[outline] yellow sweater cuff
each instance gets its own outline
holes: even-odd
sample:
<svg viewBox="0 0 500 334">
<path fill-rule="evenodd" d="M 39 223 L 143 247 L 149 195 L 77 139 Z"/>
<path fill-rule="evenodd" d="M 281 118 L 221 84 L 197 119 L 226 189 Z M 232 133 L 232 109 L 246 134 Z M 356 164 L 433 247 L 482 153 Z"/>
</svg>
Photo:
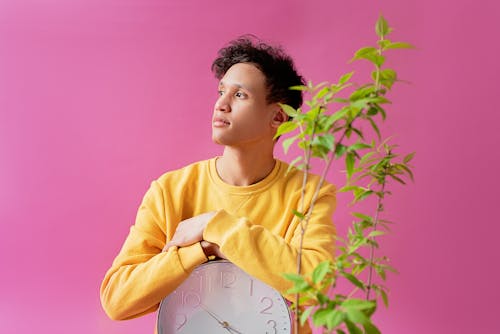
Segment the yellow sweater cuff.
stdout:
<svg viewBox="0 0 500 334">
<path fill-rule="evenodd" d="M 200 242 L 184 247 L 179 248 L 178 251 L 179 258 L 183 268 L 187 271 L 190 271 L 199 265 L 208 261 L 208 260 L 201 246 Z"/>
<path fill-rule="evenodd" d="M 230 214 L 224 210 L 219 210 L 212 218 L 208 223 L 205 228 L 203 235 L 203 239 L 210 242 L 217 244 L 220 248 L 228 235 L 237 227 L 235 223 L 238 218 Z"/>
</svg>

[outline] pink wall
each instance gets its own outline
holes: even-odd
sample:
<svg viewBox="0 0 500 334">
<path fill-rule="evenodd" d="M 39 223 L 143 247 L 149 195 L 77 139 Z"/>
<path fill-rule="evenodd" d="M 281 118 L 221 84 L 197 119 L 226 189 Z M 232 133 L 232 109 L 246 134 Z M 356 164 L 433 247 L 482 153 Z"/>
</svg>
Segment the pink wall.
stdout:
<svg viewBox="0 0 500 334">
<path fill-rule="evenodd" d="M 211 1 L 108 0 L 26 1 L 3 0 L 0 9 L 0 333 L 151 333 L 154 316 L 125 322 L 113 322 L 105 317 L 98 299 L 99 284 L 133 222 L 138 205 L 151 180 L 167 170 L 220 153 L 220 148 L 210 142 L 210 117 L 217 87 L 208 67 L 218 48 L 231 38 L 247 32 L 284 44 L 305 76 L 316 81 L 334 79 L 351 68 L 346 62 L 356 48 L 374 40 L 372 26 L 381 11 L 396 29 L 392 37 L 415 43 L 419 50 L 398 52 L 390 60 L 402 78 L 413 83 L 395 88 L 392 121 L 386 125 L 385 133 L 394 133 L 404 149 L 419 152 L 415 162 L 417 182 L 405 189 L 395 188 L 396 197 L 389 202 L 390 218 L 399 222 L 383 249 L 401 273 L 388 281 L 392 289 L 390 309 L 381 311 L 377 320 L 385 333 L 496 333 L 499 272 L 498 220 L 492 209 L 497 206 L 499 185 L 498 116 L 498 36 L 499 5 L 493 1 L 315 1 Z M 335 218 L 340 230 L 348 223 L 346 198 L 342 198 Z"/>
</svg>

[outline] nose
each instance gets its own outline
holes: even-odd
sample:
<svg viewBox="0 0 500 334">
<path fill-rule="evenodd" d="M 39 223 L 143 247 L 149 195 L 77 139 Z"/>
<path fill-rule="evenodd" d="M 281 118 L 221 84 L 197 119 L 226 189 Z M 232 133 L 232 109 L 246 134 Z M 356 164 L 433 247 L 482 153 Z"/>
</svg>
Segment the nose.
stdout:
<svg viewBox="0 0 500 334">
<path fill-rule="evenodd" d="M 227 94 L 222 94 L 218 99 L 215 104 L 215 110 L 218 111 L 227 113 L 232 111 L 231 110 L 231 109 L 228 97 L 227 98 Z"/>
</svg>

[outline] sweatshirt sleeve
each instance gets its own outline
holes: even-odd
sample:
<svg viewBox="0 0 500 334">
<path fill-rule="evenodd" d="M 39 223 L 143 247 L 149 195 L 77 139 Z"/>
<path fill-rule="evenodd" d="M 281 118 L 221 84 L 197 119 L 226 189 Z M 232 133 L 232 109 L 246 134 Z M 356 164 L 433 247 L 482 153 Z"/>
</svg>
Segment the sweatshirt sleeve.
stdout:
<svg viewBox="0 0 500 334">
<path fill-rule="evenodd" d="M 199 242 L 184 248 L 171 247 L 167 252 L 161 252 L 166 242 L 165 210 L 162 191 L 157 182 L 153 181 L 152 185 L 145 195 L 137 214 L 136 222 L 132 227 L 121 250 L 110 268 L 105 275 L 100 291 L 101 304 L 110 318 L 116 320 L 123 320 L 137 317 L 156 310 L 162 298 L 174 290 L 189 274 L 196 266 L 207 261 L 206 257 Z"/>
<path fill-rule="evenodd" d="M 292 287 L 292 283 L 283 277 L 282 273 L 295 273 L 297 269 L 297 258 L 300 241 L 300 225 L 297 218 L 290 222 L 287 234 L 291 233 L 291 238 L 282 237 L 273 233 L 256 222 L 251 222 L 246 218 L 233 215 L 222 209 L 208 223 L 203 236 L 205 240 L 218 244 L 221 250 L 227 258 L 251 275 L 259 279 L 281 292 L 288 300 L 293 300 L 294 296 L 284 294 L 286 290 Z M 309 275 L 320 262 L 334 259 L 335 238 L 336 232 L 331 219 L 336 204 L 335 189 L 332 185 L 327 185 L 321 192 L 315 205 L 303 241 L 301 274 Z M 284 208 L 284 210 L 292 210 L 292 208 Z"/>
</svg>

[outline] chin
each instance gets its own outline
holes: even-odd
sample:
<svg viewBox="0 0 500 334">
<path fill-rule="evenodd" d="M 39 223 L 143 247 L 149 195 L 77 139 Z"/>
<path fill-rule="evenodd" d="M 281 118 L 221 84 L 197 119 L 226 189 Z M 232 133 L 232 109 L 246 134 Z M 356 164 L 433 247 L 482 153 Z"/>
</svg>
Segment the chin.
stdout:
<svg viewBox="0 0 500 334">
<path fill-rule="evenodd" d="M 225 145 L 224 141 L 219 137 L 212 135 L 212 141 L 216 144 L 221 145 Z"/>
</svg>

